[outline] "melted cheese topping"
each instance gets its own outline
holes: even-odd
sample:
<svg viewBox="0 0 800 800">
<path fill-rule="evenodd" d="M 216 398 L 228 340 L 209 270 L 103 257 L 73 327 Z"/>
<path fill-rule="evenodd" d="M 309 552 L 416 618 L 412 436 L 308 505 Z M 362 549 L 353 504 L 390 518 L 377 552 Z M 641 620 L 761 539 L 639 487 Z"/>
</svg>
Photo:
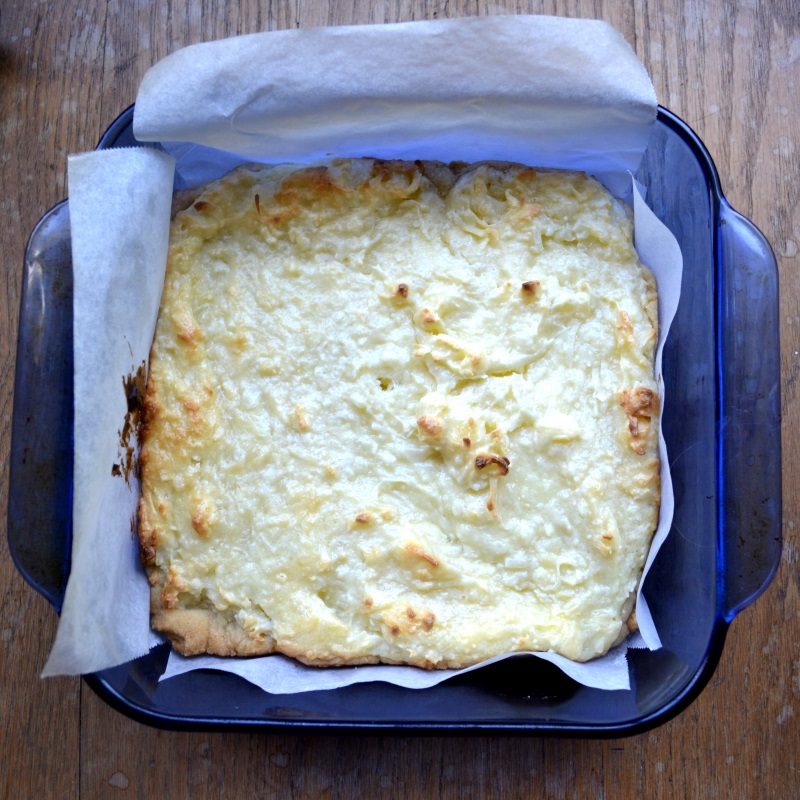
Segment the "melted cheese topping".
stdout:
<svg viewBox="0 0 800 800">
<path fill-rule="evenodd" d="M 142 547 L 154 585 L 154 625 L 173 634 L 185 652 L 284 652 L 316 665 L 379 661 L 458 667 L 515 650 L 551 650 L 580 661 L 602 654 L 623 635 L 657 516 L 659 492 L 653 369 L 655 290 L 651 274 L 638 263 L 625 210 L 597 182 L 582 175 L 491 164 L 446 169 L 443 165 L 345 160 L 302 170 L 294 166 L 242 168 L 209 188 L 173 222 L 168 271 L 153 351 L 143 452 Z M 219 647 L 204 633 L 198 646 L 181 633 L 180 611 L 199 608 L 217 618 L 231 644 Z"/>
</svg>

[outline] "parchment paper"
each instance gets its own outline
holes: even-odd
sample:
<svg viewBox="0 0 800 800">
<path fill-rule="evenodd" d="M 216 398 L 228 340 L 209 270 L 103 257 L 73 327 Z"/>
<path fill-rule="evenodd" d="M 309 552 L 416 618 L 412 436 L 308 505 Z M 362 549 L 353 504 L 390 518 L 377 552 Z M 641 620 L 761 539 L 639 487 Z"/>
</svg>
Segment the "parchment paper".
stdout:
<svg viewBox="0 0 800 800">
<path fill-rule="evenodd" d="M 622 36 L 606 22 L 522 15 L 382 25 L 291 30 L 245 36 L 188 47 L 165 58 L 145 75 L 136 103 L 134 133 L 141 141 L 187 141 L 236 153 L 246 159 L 276 161 L 312 160 L 332 155 L 438 159 L 444 161 L 507 158 L 544 167 L 562 166 L 604 172 L 636 170 L 656 114 L 656 96 L 648 74 Z"/>
<path fill-rule="evenodd" d="M 128 661 L 150 649 L 149 599 L 131 529 L 138 499 L 138 486 L 112 474 L 112 464 L 120 464 L 120 434 L 128 409 L 123 379 L 149 358 L 166 265 L 174 160 L 168 155 L 146 148 L 88 153 L 70 157 L 68 167 L 74 286 L 74 387 L 73 538 L 71 569 L 56 639 L 42 675 L 89 673 Z"/>
<path fill-rule="evenodd" d="M 178 157 L 176 186 L 192 185 L 217 177 L 241 161 L 309 161 L 328 154 L 475 160 L 487 157 L 584 170 L 597 175 L 617 194 L 630 194 L 631 177 L 646 146 L 655 117 L 655 95 L 645 71 L 621 36 L 605 23 L 537 17 L 494 17 L 426 23 L 268 33 L 194 46 L 167 57 L 145 76 L 136 104 L 134 128 L 138 138 L 159 141 Z M 71 160 L 70 204 L 79 206 L 95 181 L 104 182 L 94 211 L 73 216 L 73 241 L 100 240 L 94 259 L 76 258 L 76 320 L 87 314 L 87 324 L 75 331 L 76 399 L 75 539 L 72 568 L 59 633 L 45 674 L 90 672 L 147 652 L 147 587 L 130 534 L 134 500 L 107 476 L 124 412 L 84 408 L 88 425 L 78 429 L 78 370 L 104 381 L 83 387 L 96 399 L 120 397 L 119 379 L 147 356 L 160 294 L 166 248 L 165 213 L 170 198 L 168 171 L 153 180 L 153 193 L 139 202 L 139 231 L 116 236 L 105 222 L 114 205 L 130 226 L 131 208 L 121 201 L 113 179 L 137 168 L 138 151 L 105 152 L 79 157 L 98 171 L 73 185 Z M 164 677 L 208 666 L 235 672 L 271 692 L 307 691 L 378 679 L 420 689 L 451 677 L 456 671 L 425 672 L 414 668 L 381 666 L 319 670 L 276 655 L 260 659 L 182 658 L 173 654 Z M 679 298 L 681 267 L 678 243 L 638 199 L 635 236 L 641 258 L 657 274 L 661 318 L 657 370 L 660 388 L 661 348 Z M 636 612 L 642 632 L 603 658 L 581 665 L 551 654 L 539 654 L 584 684 L 610 689 L 628 688 L 627 646 L 661 646 L 642 594 Z M 102 306 L 129 302 L 134 289 L 118 273 L 128 243 L 152 234 L 152 263 L 136 265 L 148 310 L 118 318 Z M 128 598 L 126 608 L 114 599 L 101 623 L 79 629 L 74 620 L 86 619 L 86 607 L 113 589 L 98 575 L 113 576 Z M 662 512 L 648 567 L 671 524 L 673 493 L 662 439 Z M 98 356 L 97 338 L 137 343 L 112 362 Z M 80 290 L 97 280 L 108 286 L 108 300 Z M 114 532 L 114 543 L 96 550 L 97 528 Z"/>
</svg>

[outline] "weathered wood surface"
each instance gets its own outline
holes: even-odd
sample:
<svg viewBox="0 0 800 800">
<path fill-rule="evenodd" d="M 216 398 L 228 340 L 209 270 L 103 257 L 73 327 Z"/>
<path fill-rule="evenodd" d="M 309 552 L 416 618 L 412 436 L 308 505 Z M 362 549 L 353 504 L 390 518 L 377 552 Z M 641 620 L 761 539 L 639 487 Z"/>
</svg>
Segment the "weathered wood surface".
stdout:
<svg viewBox="0 0 800 800">
<path fill-rule="evenodd" d="M 700 135 L 716 160 L 728 200 L 763 229 L 779 257 L 781 292 L 785 542 L 781 568 L 769 591 L 734 622 L 717 672 L 698 700 L 678 718 L 647 734 L 618 741 L 582 741 L 506 738 L 392 738 L 171 733 L 144 728 L 111 710 L 77 679 L 38 679 L 55 631 L 56 615 L 22 580 L 10 562 L 5 536 L 0 537 L 0 791 L 3 798 L 224 797 L 506 797 L 791 798 L 800 796 L 800 575 L 797 378 L 800 373 L 800 197 L 800 10 L 794 0 L 620 0 L 506 0 L 294 2 L 198 0 L 14 1 L 0 7 L 0 493 L 0 525 L 5 526 L 16 335 L 23 249 L 29 233 L 42 213 L 65 195 L 66 154 L 93 148 L 108 123 L 133 100 L 146 68 L 183 45 L 240 33 L 300 26 L 395 21 L 474 14 L 545 13 L 607 19 L 626 36 L 652 75 L 660 101 L 687 121 Z"/>
</svg>

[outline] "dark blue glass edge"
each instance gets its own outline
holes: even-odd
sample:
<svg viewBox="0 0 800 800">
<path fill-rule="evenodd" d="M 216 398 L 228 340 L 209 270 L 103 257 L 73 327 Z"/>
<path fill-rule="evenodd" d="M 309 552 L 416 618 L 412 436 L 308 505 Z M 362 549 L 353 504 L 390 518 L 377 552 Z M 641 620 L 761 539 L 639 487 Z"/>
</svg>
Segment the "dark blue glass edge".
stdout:
<svg viewBox="0 0 800 800">
<path fill-rule="evenodd" d="M 47 532 L 35 531 L 40 555 L 42 547 L 47 550 L 42 560 L 32 561 L 25 559 L 20 551 L 25 549 L 20 545 L 19 538 L 30 532 L 23 524 L 26 516 L 25 505 L 18 507 L 19 499 L 9 490 L 7 513 L 7 541 L 12 562 L 27 583 L 46 599 L 60 615 L 71 566 L 72 542 L 72 514 L 65 515 L 63 528 Z M 17 340 L 14 376 L 14 394 L 12 408 L 12 420 L 11 443 L 9 454 L 9 489 L 14 486 L 18 467 L 24 464 L 25 434 L 18 427 L 24 408 L 24 401 L 28 399 L 27 384 L 24 380 L 28 366 Z M 52 207 L 35 225 L 28 239 L 23 258 L 23 272 L 19 306 L 19 320 L 27 319 L 27 305 L 30 294 L 30 271 L 28 267 L 28 259 L 31 244 L 43 229 L 67 207 L 65 199 Z M 68 411 L 68 450 L 71 455 L 74 451 L 73 422 L 74 411 L 70 403 Z M 55 575 L 53 570 L 40 570 L 51 574 L 38 576 L 34 573 L 38 565 L 59 561 L 60 567 Z M 71 397 L 73 389 L 71 381 L 73 356 L 70 348 L 65 372 L 69 385 L 65 392 Z M 65 501 L 71 510 L 73 487 L 71 477 L 67 482 Z M 22 384 L 26 386 L 26 392 L 17 391 Z M 70 460 L 69 476 L 73 474 Z"/>
<path fill-rule="evenodd" d="M 57 613 L 61 614 L 68 578 L 70 573 L 73 535 L 71 514 L 66 516 L 62 529 L 50 531 L 50 537 L 40 537 L 39 552 L 44 548 L 48 551 L 43 561 L 59 560 L 61 565 L 57 575 L 51 570 L 45 575 L 30 558 L 26 557 L 22 539 L 31 532 L 26 529 L 24 508 L 13 492 L 9 492 L 7 515 L 7 540 L 12 561 L 23 579 L 52 605 Z M 24 413 L 23 402 L 29 398 L 29 393 L 19 391 L 18 387 L 25 385 L 27 364 L 20 351 L 20 342 L 18 339 L 14 375 L 15 389 L 12 406 L 12 431 L 9 464 L 9 488 L 18 485 L 17 474 L 19 464 L 21 469 L 25 437 L 18 424 Z M 63 200 L 52 207 L 38 220 L 27 240 L 23 258 L 23 270 L 18 320 L 27 319 L 26 308 L 29 297 L 29 277 L 28 259 L 32 242 L 36 240 L 42 228 L 67 207 L 68 200 Z M 96 149 L 106 149 L 118 146 L 120 136 L 130 132 L 134 105 L 130 105 L 112 123 L 100 138 Z M 68 450 L 74 454 L 74 411 L 70 406 L 69 413 Z M 73 497 L 73 485 L 70 479 L 61 500 L 71 509 Z M 73 388 L 69 385 L 68 389 L 70 396 Z"/>
<path fill-rule="evenodd" d="M 776 368 L 777 387 L 775 420 L 777 435 L 773 440 L 776 453 L 774 461 L 778 466 L 774 484 L 770 488 L 775 509 L 772 556 L 769 565 L 761 575 L 759 587 L 733 602 L 735 577 L 728 575 L 731 559 L 727 551 L 729 537 L 734 534 L 728 523 L 728 491 L 726 486 L 728 457 L 727 438 L 723 425 L 727 410 L 728 354 L 725 348 L 724 325 L 725 321 L 728 283 L 732 278 L 728 261 L 731 257 L 722 245 L 722 221 L 726 214 L 743 219 L 767 244 L 766 239 L 751 220 L 742 217 L 725 198 L 717 169 L 709 152 L 695 132 L 674 113 L 659 106 L 658 119 L 681 136 L 693 152 L 707 180 L 712 213 L 712 243 L 714 258 L 715 313 L 714 326 L 717 341 L 715 371 L 715 386 L 717 462 L 722 467 L 716 470 L 716 499 L 718 528 L 716 540 L 717 572 L 717 617 L 727 625 L 768 588 L 779 567 L 782 544 L 782 518 L 780 468 L 781 459 L 780 422 L 780 387 L 779 364 Z M 775 299 L 776 311 L 779 295 L 779 277 L 774 256 L 770 265 L 776 289 Z M 776 312 L 772 332 L 780 350 L 780 333 L 779 318 Z"/>
<path fill-rule="evenodd" d="M 409 722 L 404 720 L 388 721 L 334 721 L 318 719 L 235 719 L 211 716 L 206 717 L 171 714 L 150 709 L 121 694 L 100 672 L 82 676 L 86 683 L 106 703 L 135 721 L 160 729 L 179 731 L 229 731 L 233 732 L 256 731 L 280 731 L 328 733 L 372 733 L 406 735 L 529 735 L 568 738 L 614 739 L 639 735 L 662 725 L 680 714 L 698 697 L 716 670 L 724 645 L 729 626 L 723 621 L 714 628 L 700 668 L 680 693 L 655 712 L 614 723 L 585 724 L 561 721 L 528 723 L 522 722 Z"/>
<path fill-rule="evenodd" d="M 753 517 L 765 524 L 769 516 L 769 530 L 737 529 L 742 523 L 741 508 L 726 512 L 721 518 L 723 522 L 720 538 L 723 548 L 729 547 L 722 562 L 725 586 L 723 615 L 728 623 L 766 591 L 780 566 L 783 542 L 782 529 L 782 468 L 779 289 L 780 278 L 774 253 L 763 234 L 752 221 L 735 210 L 723 196 L 720 202 L 719 221 L 715 228 L 715 237 L 721 241 L 717 255 L 719 273 L 719 314 L 718 341 L 719 369 L 724 370 L 729 358 L 727 337 L 732 333 L 724 327 L 732 294 L 736 295 L 738 262 L 734 252 L 728 253 L 722 242 L 725 230 L 732 229 L 740 235 L 742 230 L 758 238 L 765 249 L 759 277 L 774 284 L 773 315 L 764 314 L 766 343 L 775 346 L 760 350 L 764 357 L 760 363 L 768 365 L 774 391 L 756 397 L 761 400 L 746 411 L 760 411 L 753 419 L 765 419 L 772 427 L 769 445 L 771 455 L 759 482 L 761 499 L 757 504 L 755 498 L 743 506 L 754 526 Z M 731 380 L 722 382 L 723 393 L 720 399 L 720 456 L 726 454 L 722 464 L 729 468 L 720 471 L 719 479 L 730 480 L 734 486 L 745 485 L 734 475 L 729 477 L 729 470 L 737 463 L 736 440 L 725 432 L 737 425 L 727 426 L 727 420 L 743 413 L 734 401 L 737 386 L 730 387 Z M 746 561 L 759 567 L 755 579 L 736 572 L 743 569 L 742 556 L 736 552 L 735 539 L 737 535 L 742 542 L 749 544 Z M 726 508 L 740 500 L 725 487 L 722 498 Z M 764 507 L 772 509 L 759 517 L 753 506 Z M 748 264 L 760 262 L 757 258 Z"/>
<path fill-rule="evenodd" d="M 119 115 L 104 132 L 98 142 L 96 149 L 98 150 L 109 149 L 117 146 L 117 141 L 122 133 L 130 127 L 132 132 L 132 123 L 135 104 L 131 104 L 124 110 Z"/>
</svg>

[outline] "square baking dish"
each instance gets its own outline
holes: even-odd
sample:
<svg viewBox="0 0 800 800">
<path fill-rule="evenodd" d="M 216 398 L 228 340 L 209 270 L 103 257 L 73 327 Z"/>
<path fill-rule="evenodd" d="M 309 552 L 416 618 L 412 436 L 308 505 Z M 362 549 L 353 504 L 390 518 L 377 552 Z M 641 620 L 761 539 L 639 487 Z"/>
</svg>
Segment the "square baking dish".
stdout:
<svg viewBox="0 0 800 800">
<path fill-rule="evenodd" d="M 676 503 L 673 528 L 646 580 L 645 593 L 664 646 L 660 651 L 630 650 L 631 690 L 606 692 L 578 685 L 546 661 L 516 657 L 424 690 L 410 690 L 378 682 L 334 690 L 271 696 L 236 676 L 209 670 L 193 671 L 159 684 L 170 651 L 166 644 L 133 662 L 84 677 L 88 684 L 113 707 L 144 723 L 171 729 L 297 729 L 456 733 L 529 733 L 587 736 L 620 736 L 648 730 L 679 713 L 701 692 L 717 665 L 730 621 L 766 588 L 779 565 L 781 545 L 781 482 L 777 265 L 765 237 L 725 201 L 711 156 L 691 129 L 672 113 L 660 107 L 651 140 L 636 177 L 644 185 L 648 204 L 677 237 L 684 259 L 682 298 L 664 353 L 665 402 L 663 428 L 671 461 Z M 46 213 L 33 231 L 25 255 L 17 354 L 7 535 L 12 556 L 23 577 L 60 612 L 70 567 L 72 502 L 72 280 L 68 201 Z M 103 136 L 97 149 L 142 145 L 132 135 L 133 106 L 122 113 Z"/>
</svg>

